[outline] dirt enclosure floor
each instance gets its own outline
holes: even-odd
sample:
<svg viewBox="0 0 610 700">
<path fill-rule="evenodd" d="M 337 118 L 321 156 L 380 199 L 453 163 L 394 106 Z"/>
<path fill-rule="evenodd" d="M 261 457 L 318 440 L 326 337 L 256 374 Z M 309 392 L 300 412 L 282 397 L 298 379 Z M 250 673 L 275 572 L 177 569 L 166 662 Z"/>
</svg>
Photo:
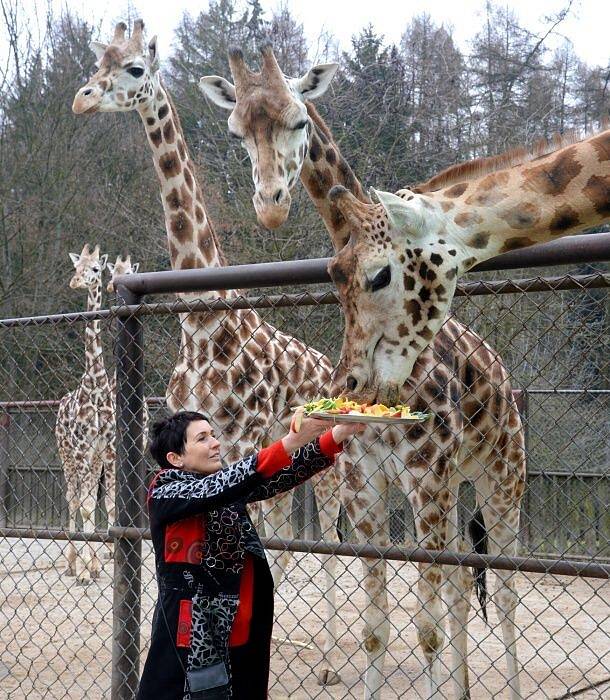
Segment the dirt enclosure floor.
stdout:
<svg viewBox="0 0 610 700">
<path fill-rule="evenodd" d="M 110 698 L 112 611 L 112 560 L 105 560 L 102 577 L 88 586 L 78 586 L 63 574 L 65 562 L 60 545 L 53 541 L 0 539 L 0 700 L 52 698 L 87 699 Z M 517 574 L 517 587 L 521 602 L 517 611 L 518 651 L 523 668 L 521 678 L 523 698 L 610 698 L 610 586 L 602 580 Z M 325 610 L 323 595 L 325 578 L 317 555 L 296 555 L 276 596 L 277 619 L 272 650 L 271 700 L 319 700 L 363 699 L 365 654 L 361 647 L 363 593 L 359 587 L 360 565 L 354 558 L 338 558 L 338 640 L 335 667 L 341 675 L 341 683 L 321 689 L 316 680 L 320 664 Z M 385 663 L 386 684 L 381 698 L 426 698 L 426 685 L 414 625 L 416 569 L 412 564 L 389 564 L 390 641 Z M 502 644 L 495 611 L 490 605 L 488 626 L 474 609 L 469 626 L 471 698 L 507 698 Z M 153 564 L 150 543 L 145 544 L 142 620 L 143 657 L 146 653 L 156 588 L 152 574 Z M 441 688 L 444 698 L 454 698 L 449 681 Z M 446 648 L 443 654 L 449 680 L 450 654 Z M 581 693 L 576 692 L 607 679 L 608 683 Z"/>
</svg>

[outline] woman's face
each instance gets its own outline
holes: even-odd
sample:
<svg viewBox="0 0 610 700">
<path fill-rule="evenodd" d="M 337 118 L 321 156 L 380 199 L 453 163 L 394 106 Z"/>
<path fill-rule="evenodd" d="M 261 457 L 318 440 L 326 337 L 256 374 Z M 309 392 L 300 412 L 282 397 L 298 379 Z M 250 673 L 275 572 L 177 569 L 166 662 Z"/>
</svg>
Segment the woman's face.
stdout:
<svg viewBox="0 0 610 700">
<path fill-rule="evenodd" d="M 186 433 L 186 442 L 182 454 L 168 453 L 168 461 L 175 466 L 191 471 L 204 474 L 210 474 L 219 470 L 222 466 L 220 458 L 220 442 L 216 439 L 213 429 L 207 420 L 197 420 L 189 423 Z"/>
</svg>

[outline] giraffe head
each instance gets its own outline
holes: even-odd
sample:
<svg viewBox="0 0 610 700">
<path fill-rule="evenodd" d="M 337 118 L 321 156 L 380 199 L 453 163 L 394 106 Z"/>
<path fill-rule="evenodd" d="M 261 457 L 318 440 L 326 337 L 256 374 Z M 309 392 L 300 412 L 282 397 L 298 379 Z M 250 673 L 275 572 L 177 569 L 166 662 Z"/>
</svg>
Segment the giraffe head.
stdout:
<svg viewBox="0 0 610 700">
<path fill-rule="evenodd" d="M 74 275 L 70 281 L 70 288 L 75 289 L 93 289 L 97 284 L 101 286 L 102 272 L 106 266 L 107 254 L 100 257 L 98 244 L 93 251 L 90 251 L 88 244 L 85 244 L 80 254 L 72 253 L 68 253 L 71 259 L 75 269 Z"/>
<path fill-rule="evenodd" d="M 411 374 L 416 360 L 441 327 L 456 289 L 457 278 L 465 269 L 461 248 L 442 235 L 442 218 L 427 209 L 420 198 L 409 190 L 400 191 L 401 196 L 373 191 L 379 201 L 375 204 L 364 204 L 344 188 L 337 186 L 332 189 L 329 195 L 348 222 L 352 232 L 349 242 L 329 263 L 329 272 L 338 290 L 346 321 L 343 353 L 347 376 L 346 387 L 351 394 L 364 400 L 394 404 L 400 389 Z"/>
<path fill-rule="evenodd" d="M 144 44 L 143 32 L 144 24 L 142 20 L 135 20 L 131 37 L 127 39 L 125 35 L 127 27 L 123 22 L 117 23 L 112 41 L 107 45 L 96 42 L 91 42 L 91 47 L 96 55 L 98 70 L 76 94 L 72 108 L 75 114 L 101 112 L 129 111 L 136 109 L 141 109 L 153 100 L 159 78 L 158 73 L 159 62 L 157 52 L 156 36 L 152 38 L 146 48 Z"/>
<path fill-rule="evenodd" d="M 228 121 L 230 134 L 241 141 L 251 160 L 255 191 L 253 201 L 259 222 L 272 230 L 284 223 L 289 214 L 291 202 L 290 190 L 298 180 L 307 151 L 312 127 L 305 102 L 321 95 L 327 90 L 339 64 L 316 65 L 301 78 L 290 78 L 283 75 L 269 44 L 261 48 L 262 63 L 260 72 L 251 71 L 245 63 L 241 50 L 234 48 L 229 51 L 229 62 L 235 85 L 220 76 L 207 76 L 200 79 L 201 91 L 216 104 L 231 111 Z"/>
<path fill-rule="evenodd" d="M 136 274 L 139 268 L 139 263 L 131 263 L 130 254 L 124 260 L 120 254 L 116 259 L 116 263 L 107 263 L 107 268 L 111 275 L 111 278 L 108 283 L 107 288 L 107 292 L 114 292 L 114 281 L 117 276 L 121 275 Z"/>
</svg>

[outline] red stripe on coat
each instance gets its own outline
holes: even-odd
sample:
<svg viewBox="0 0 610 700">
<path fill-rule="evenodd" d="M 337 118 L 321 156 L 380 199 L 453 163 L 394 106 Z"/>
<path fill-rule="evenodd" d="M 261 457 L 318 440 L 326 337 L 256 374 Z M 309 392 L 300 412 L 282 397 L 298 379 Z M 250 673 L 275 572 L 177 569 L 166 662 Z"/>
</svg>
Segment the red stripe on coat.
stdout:
<svg viewBox="0 0 610 700">
<path fill-rule="evenodd" d="M 185 599 L 180 601 L 177 632 L 176 639 L 176 647 L 190 647 L 191 643 L 192 623 L 192 600 Z"/>
<path fill-rule="evenodd" d="M 253 611 L 254 575 L 254 563 L 250 554 L 246 554 L 240 582 L 239 603 L 232 627 L 229 639 L 229 646 L 232 647 L 240 646 L 248 642 Z"/>
</svg>

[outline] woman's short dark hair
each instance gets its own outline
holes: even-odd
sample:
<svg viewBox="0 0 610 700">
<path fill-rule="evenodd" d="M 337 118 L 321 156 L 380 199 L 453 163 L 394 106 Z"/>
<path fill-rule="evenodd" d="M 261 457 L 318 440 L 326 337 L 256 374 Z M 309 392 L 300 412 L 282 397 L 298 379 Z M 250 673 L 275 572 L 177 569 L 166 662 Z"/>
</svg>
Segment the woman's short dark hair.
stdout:
<svg viewBox="0 0 610 700">
<path fill-rule="evenodd" d="M 182 454 L 186 443 L 186 437 L 188 425 L 193 421 L 204 420 L 209 420 L 206 416 L 198 412 L 186 411 L 182 411 L 160 420 L 154 423 L 151 430 L 151 437 L 149 447 L 150 453 L 159 465 L 163 468 L 170 468 L 173 466 L 167 460 L 166 455 L 170 452 L 174 452 L 178 454 Z"/>
</svg>

